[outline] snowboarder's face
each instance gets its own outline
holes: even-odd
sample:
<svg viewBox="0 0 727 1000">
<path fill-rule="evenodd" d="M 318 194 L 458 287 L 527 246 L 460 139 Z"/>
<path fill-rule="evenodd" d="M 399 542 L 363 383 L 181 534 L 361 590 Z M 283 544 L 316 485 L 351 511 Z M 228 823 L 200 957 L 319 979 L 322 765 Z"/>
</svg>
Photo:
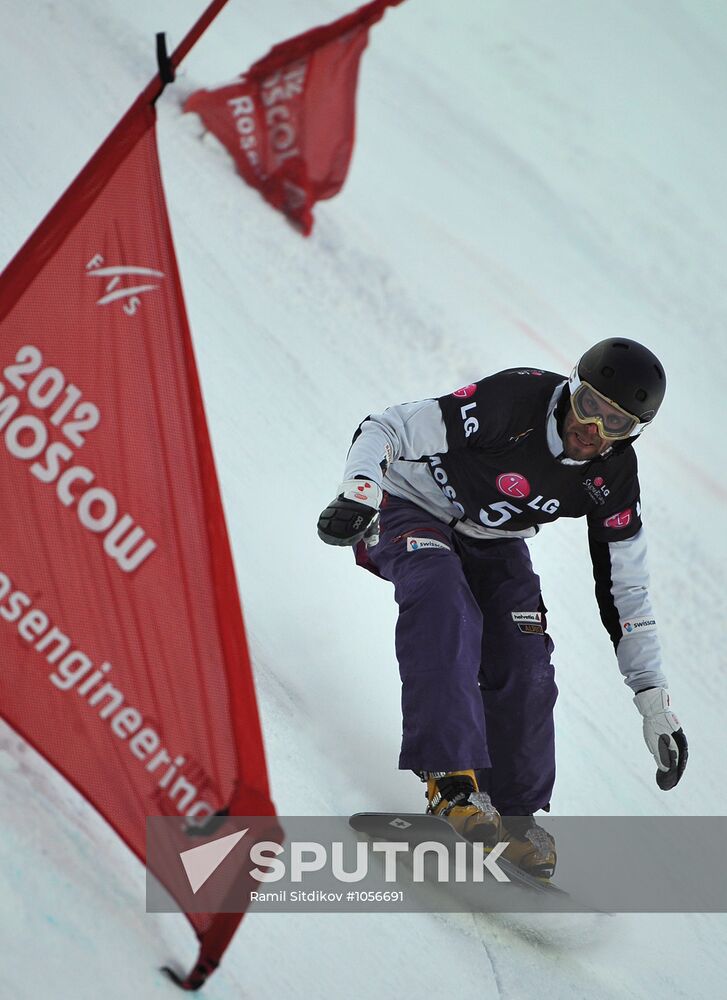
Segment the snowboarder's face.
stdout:
<svg viewBox="0 0 727 1000">
<path fill-rule="evenodd" d="M 613 442 L 602 438 L 595 423 L 580 423 L 569 406 L 563 425 L 563 443 L 566 456 L 571 459 L 578 461 L 587 461 L 600 455 L 610 448 Z"/>
</svg>

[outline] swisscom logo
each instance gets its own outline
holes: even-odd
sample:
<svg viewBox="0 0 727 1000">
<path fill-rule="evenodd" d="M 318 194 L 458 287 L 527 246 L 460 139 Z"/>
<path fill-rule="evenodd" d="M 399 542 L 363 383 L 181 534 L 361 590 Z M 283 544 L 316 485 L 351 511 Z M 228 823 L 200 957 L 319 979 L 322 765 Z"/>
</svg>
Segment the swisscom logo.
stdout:
<svg viewBox="0 0 727 1000">
<path fill-rule="evenodd" d="M 621 623 L 622 628 L 625 633 L 629 635 L 639 631 L 652 630 L 656 628 L 656 622 L 654 618 L 646 617 L 628 620 Z"/>
</svg>

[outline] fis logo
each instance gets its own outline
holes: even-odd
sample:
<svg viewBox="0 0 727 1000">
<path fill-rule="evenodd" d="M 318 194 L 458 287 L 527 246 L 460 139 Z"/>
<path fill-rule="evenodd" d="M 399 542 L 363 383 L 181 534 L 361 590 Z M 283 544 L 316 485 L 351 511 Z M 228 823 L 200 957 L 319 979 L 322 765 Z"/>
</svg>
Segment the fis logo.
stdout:
<svg viewBox="0 0 727 1000">
<path fill-rule="evenodd" d="M 134 266 L 104 266 L 104 257 L 97 253 L 86 265 L 87 276 L 106 280 L 103 286 L 103 294 L 96 300 L 96 305 L 105 306 L 119 301 L 124 313 L 129 316 L 135 315 L 142 303 L 141 295 L 159 288 L 159 283 L 149 282 L 151 278 L 164 278 L 164 273 L 151 268 Z"/>
</svg>

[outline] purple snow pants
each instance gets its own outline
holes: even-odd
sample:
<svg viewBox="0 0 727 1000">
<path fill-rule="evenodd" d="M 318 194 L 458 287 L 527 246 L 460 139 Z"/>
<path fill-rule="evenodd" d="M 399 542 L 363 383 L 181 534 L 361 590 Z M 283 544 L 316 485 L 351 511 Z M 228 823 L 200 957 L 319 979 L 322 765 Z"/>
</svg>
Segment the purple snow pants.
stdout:
<svg viewBox="0 0 727 1000">
<path fill-rule="evenodd" d="M 489 792 L 496 807 L 505 815 L 527 814 L 548 807 L 555 777 L 553 709 L 558 694 L 550 658 L 554 646 L 545 629 L 545 609 L 526 543 L 520 539 L 476 540 L 463 536 L 412 503 L 387 495 L 381 514 L 380 543 L 365 552 L 359 545 L 357 561 L 394 584 L 399 613 L 396 631 L 396 650 L 402 684 L 403 737 L 399 768 L 423 771 L 477 770 L 480 788 Z M 522 622 L 522 613 L 541 613 L 541 621 Z"/>
</svg>

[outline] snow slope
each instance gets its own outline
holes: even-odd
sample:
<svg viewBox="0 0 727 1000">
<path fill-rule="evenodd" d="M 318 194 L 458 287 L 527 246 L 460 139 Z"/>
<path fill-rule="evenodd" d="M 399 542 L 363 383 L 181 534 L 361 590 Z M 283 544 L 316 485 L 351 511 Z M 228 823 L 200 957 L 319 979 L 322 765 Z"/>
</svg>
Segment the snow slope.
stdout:
<svg viewBox="0 0 727 1000">
<path fill-rule="evenodd" d="M 727 362 L 727 186 L 727 7 L 704 0 L 519 0 L 408 1 L 375 28 L 361 70 L 357 150 L 342 195 L 317 207 L 314 235 L 305 241 L 240 181 L 225 153 L 179 105 L 192 89 L 229 79 L 282 38 L 350 10 L 345 0 L 271 0 L 263 5 L 231 0 L 159 103 L 159 133 L 166 189 L 252 646 L 275 801 L 282 814 L 341 814 L 369 807 L 421 809 L 421 785 L 396 767 L 400 724 L 390 588 L 354 568 L 349 554 L 319 544 L 314 522 L 336 487 L 351 434 L 363 416 L 395 402 L 437 395 L 503 367 L 526 364 L 566 372 L 587 345 L 615 332 L 645 341 L 662 357 L 671 382 L 663 412 L 638 447 L 655 599 L 673 698 L 691 743 L 689 768 L 681 785 L 667 796 L 657 789 L 636 713 L 595 610 L 583 522 L 560 522 L 531 543 L 557 648 L 559 777 L 552 805 L 555 814 L 724 814 L 722 754 L 726 537 L 720 521 L 727 495 L 721 376 Z M 495 917 L 254 915 L 245 924 L 205 995 L 222 997 L 418 997 L 436 989 L 454 968 L 457 990 L 515 1000 L 539 993 L 545 980 L 552 998 L 713 997 L 725 981 L 727 919 L 713 915 L 620 915 L 596 941 L 584 943 L 573 917 L 571 948 L 548 919 L 518 923 Z M 0 766 L 7 813 L 0 850 L 0 927 L 5 948 L 1 996 L 123 1000 L 176 995 L 154 968 L 172 956 L 191 962 L 194 939 L 183 918 L 143 914 L 143 871 L 96 815 L 9 729 L 0 730 Z M 0 1 L 1 266 L 7 262 L 155 70 L 153 32 L 166 30 L 175 45 L 204 6 L 202 0 Z"/>
</svg>

